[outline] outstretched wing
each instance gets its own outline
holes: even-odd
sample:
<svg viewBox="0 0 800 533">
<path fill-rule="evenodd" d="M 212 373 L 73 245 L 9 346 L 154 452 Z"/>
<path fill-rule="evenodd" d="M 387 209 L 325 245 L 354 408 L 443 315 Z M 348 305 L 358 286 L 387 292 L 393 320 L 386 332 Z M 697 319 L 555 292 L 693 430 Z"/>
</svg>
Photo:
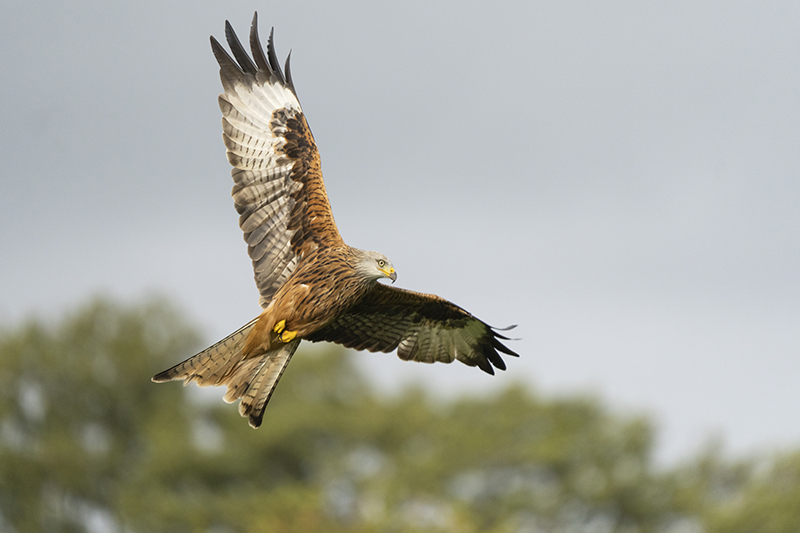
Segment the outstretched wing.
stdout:
<svg viewBox="0 0 800 533">
<path fill-rule="evenodd" d="M 458 306 L 438 296 L 419 293 L 375 283 L 374 289 L 359 303 L 317 332 L 303 338 L 313 341 L 329 341 L 359 350 L 390 352 L 395 349 L 401 359 L 432 363 L 437 361 L 449 363 L 456 359 L 470 366 L 477 366 L 489 374 L 494 374 L 493 366 L 504 371 L 506 367 L 498 351 L 513 356 L 519 356 L 499 341 L 509 339 Z"/>
<path fill-rule="evenodd" d="M 322 246 L 332 246 L 342 242 L 334 221 L 322 178 L 319 153 L 297 98 L 291 75 L 287 56 L 285 77 L 277 61 L 271 31 L 265 55 L 259 40 L 256 14 L 253 19 L 250 36 L 252 60 L 239 41 L 230 24 L 226 20 L 226 39 L 234 57 L 230 56 L 215 38 L 211 36 L 211 45 L 219 66 L 224 93 L 219 96 L 219 104 L 222 111 L 223 136 L 234 182 L 232 194 L 254 269 L 262 307 L 266 307 L 277 290 L 291 274 L 300 258 Z"/>
</svg>

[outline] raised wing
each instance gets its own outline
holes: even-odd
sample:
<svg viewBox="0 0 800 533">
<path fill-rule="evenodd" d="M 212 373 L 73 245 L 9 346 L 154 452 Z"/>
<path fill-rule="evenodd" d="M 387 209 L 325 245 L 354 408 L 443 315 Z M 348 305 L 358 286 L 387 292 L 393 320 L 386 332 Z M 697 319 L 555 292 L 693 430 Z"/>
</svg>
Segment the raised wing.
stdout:
<svg viewBox="0 0 800 533">
<path fill-rule="evenodd" d="M 287 56 L 285 77 L 277 61 L 271 31 L 265 55 L 259 40 L 256 13 L 252 21 L 250 37 L 252 60 L 239 41 L 230 24 L 226 20 L 226 39 L 234 57 L 230 56 L 215 38 L 211 36 L 211 45 L 219 66 L 224 93 L 219 96 L 219 104 L 222 111 L 223 136 L 234 182 L 232 194 L 254 269 L 262 307 L 266 307 L 279 287 L 285 282 L 301 258 L 319 247 L 336 245 L 342 242 L 334 220 L 322 178 L 319 153 L 297 98 L 291 75 Z"/>
<path fill-rule="evenodd" d="M 375 283 L 374 289 L 358 304 L 319 331 L 305 338 L 312 341 L 329 341 L 359 350 L 390 352 L 395 349 L 401 359 L 432 363 L 437 361 L 449 363 L 456 359 L 470 366 L 477 366 L 489 374 L 494 374 L 494 367 L 505 371 L 506 367 L 498 351 L 513 356 L 519 356 L 499 341 L 509 339 L 456 305 L 437 296 L 419 293 Z"/>
</svg>

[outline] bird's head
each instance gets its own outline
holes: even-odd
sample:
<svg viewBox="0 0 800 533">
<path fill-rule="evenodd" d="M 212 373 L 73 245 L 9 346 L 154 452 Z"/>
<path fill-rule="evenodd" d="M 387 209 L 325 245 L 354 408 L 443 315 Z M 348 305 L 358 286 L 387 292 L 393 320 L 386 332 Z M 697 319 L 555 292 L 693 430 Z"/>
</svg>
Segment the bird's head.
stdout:
<svg viewBox="0 0 800 533">
<path fill-rule="evenodd" d="M 378 252 L 370 251 L 361 251 L 358 264 L 357 269 L 363 276 L 373 281 L 383 278 L 389 278 L 393 283 L 397 277 L 396 272 L 390 260 L 384 255 Z"/>
</svg>

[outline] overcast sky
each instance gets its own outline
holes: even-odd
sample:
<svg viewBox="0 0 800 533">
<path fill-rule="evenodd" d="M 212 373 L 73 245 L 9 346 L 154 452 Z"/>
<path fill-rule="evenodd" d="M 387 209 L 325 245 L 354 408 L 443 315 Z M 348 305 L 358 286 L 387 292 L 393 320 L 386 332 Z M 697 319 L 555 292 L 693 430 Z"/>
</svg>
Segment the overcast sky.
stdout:
<svg viewBox="0 0 800 533">
<path fill-rule="evenodd" d="M 291 50 L 295 86 L 321 151 L 326 184 L 340 231 L 349 244 L 386 253 L 398 269 L 398 286 L 443 295 L 494 325 L 519 324 L 510 370 L 493 378 L 461 364 L 432 366 L 401 362 L 394 355 L 366 354 L 358 358 L 380 386 L 392 390 L 409 381 L 422 381 L 445 393 L 491 391 L 521 380 L 548 394 L 591 393 L 623 413 L 651 414 L 659 426 L 658 456 L 665 461 L 687 456 L 713 436 L 722 437 L 732 455 L 800 444 L 800 2 L 769 2 L 639 2 L 196 2 L 4 1 L 0 11 L 0 119 L 0 322 L 11 325 L 32 314 L 56 317 L 96 294 L 110 294 L 128 302 L 154 291 L 173 297 L 212 342 L 258 314 L 256 289 L 230 195 L 232 184 L 221 138 L 218 70 L 207 39 L 211 33 L 222 39 L 227 18 L 244 37 L 256 8 L 264 34 L 273 26 L 280 58 Z"/>
</svg>

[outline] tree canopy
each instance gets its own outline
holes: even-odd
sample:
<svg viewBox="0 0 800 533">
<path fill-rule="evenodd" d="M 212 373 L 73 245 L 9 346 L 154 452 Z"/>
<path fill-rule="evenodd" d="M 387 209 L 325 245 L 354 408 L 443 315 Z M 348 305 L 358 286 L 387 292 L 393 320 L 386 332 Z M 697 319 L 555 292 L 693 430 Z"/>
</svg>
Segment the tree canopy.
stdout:
<svg viewBox="0 0 800 533">
<path fill-rule="evenodd" d="M 389 398 L 376 393 L 345 352 L 335 347 L 321 355 L 304 354 L 301 348 L 276 391 L 259 430 L 252 430 L 232 407 L 190 388 L 150 383 L 150 376 L 200 347 L 198 331 L 168 302 L 156 299 L 128 307 L 103 299 L 90 302 L 53 325 L 39 318 L 0 332 L 0 531 L 260 532 L 361 531 L 620 532 L 800 532 L 800 453 L 730 462 L 711 450 L 672 470 L 657 470 L 652 461 L 654 430 L 646 418 L 616 415 L 594 397 L 544 398 L 519 385 L 489 397 L 466 397 L 444 402 L 415 387 Z"/>
</svg>

